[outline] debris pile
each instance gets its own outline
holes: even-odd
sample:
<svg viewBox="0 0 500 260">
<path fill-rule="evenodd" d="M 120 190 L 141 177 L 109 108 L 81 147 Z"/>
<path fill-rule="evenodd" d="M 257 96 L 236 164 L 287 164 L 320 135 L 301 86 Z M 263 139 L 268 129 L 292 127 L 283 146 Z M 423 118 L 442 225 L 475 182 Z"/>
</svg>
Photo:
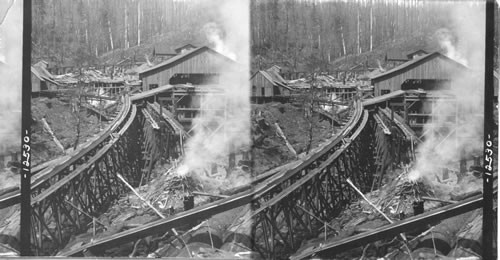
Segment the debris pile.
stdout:
<svg viewBox="0 0 500 260">
<path fill-rule="evenodd" d="M 231 177 L 223 179 L 219 177 L 215 181 L 222 182 L 226 185 L 212 185 L 190 175 L 178 175 L 176 167 L 172 167 L 167 170 L 165 165 L 154 170 L 153 174 L 154 178 L 151 182 L 123 195 L 104 213 L 94 218 L 86 233 L 72 237 L 67 246 L 61 252 L 69 251 L 79 247 L 93 240 L 147 224 L 164 217 L 168 217 L 178 213 L 210 202 L 217 198 L 227 197 L 221 194 L 231 187 Z M 145 256 L 159 250 L 159 254 L 166 256 L 173 256 L 171 250 L 167 252 L 160 251 L 166 246 L 168 247 L 172 244 L 179 243 L 179 247 L 184 247 L 183 243 L 179 241 L 175 242 L 178 235 L 173 235 L 171 230 L 162 236 L 155 236 L 129 243 L 113 248 L 108 249 L 101 254 L 108 256 Z M 234 253 L 228 253 L 224 250 L 201 246 L 197 249 L 189 247 L 190 252 L 199 256 L 209 255 L 215 257 L 234 257 Z M 187 230 L 190 226 L 177 227 L 182 234 L 188 234 Z M 189 235 L 185 241 L 192 241 Z M 174 250 L 176 255 L 183 252 Z M 193 228 L 190 232 L 196 232 L 197 228 Z M 89 251 L 86 256 L 91 256 Z M 237 176 L 239 174 L 231 174 Z"/>
<path fill-rule="evenodd" d="M 447 169 L 438 174 L 436 178 L 431 180 L 426 179 L 412 180 L 409 176 L 411 168 L 407 165 L 386 173 L 384 184 L 380 189 L 364 194 L 365 198 L 352 203 L 338 216 L 327 224 L 333 227 L 322 231 L 317 238 L 304 242 L 299 252 L 304 251 L 321 243 L 338 241 L 356 234 L 372 231 L 388 224 L 387 217 L 394 222 L 457 202 L 481 193 L 482 187 L 482 178 L 475 175 L 473 171 L 469 171 L 460 178 L 453 177 L 456 172 L 452 169 Z M 336 259 L 350 259 L 362 257 L 369 259 L 385 256 L 385 259 L 409 259 L 408 253 L 411 249 L 413 257 L 417 257 L 423 252 L 421 248 L 432 232 L 435 237 L 439 230 L 446 229 L 450 226 L 456 226 L 453 230 L 453 235 L 449 235 L 451 231 L 442 231 L 450 236 L 448 243 L 454 245 L 460 232 L 468 232 L 463 225 L 457 225 L 458 222 L 462 223 L 466 220 L 475 221 L 480 221 L 481 216 L 473 212 L 468 213 L 436 223 L 428 223 L 436 226 L 432 227 L 433 231 L 428 230 L 432 226 L 425 226 L 416 230 L 409 230 L 404 233 L 410 243 L 406 244 L 398 237 L 383 239 L 362 247 L 356 248 L 336 255 Z M 442 179 L 442 172 L 454 181 L 440 182 L 435 180 Z M 443 255 L 451 254 L 451 250 L 444 250 Z M 385 216 L 379 214 L 380 210 Z M 430 248 L 434 255 L 434 249 Z M 445 225 L 444 228 L 438 225 Z"/>
<path fill-rule="evenodd" d="M 125 74 L 122 74 L 111 77 L 99 70 L 93 69 L 86 70 L 78 71 L 54 76 L 56 82 L 64 86 L 74 85 L 80 82 L 83 83 L 123 83 L 126 79 L 131 80 L 131 78 L 125 78 Z"/>
</svg>

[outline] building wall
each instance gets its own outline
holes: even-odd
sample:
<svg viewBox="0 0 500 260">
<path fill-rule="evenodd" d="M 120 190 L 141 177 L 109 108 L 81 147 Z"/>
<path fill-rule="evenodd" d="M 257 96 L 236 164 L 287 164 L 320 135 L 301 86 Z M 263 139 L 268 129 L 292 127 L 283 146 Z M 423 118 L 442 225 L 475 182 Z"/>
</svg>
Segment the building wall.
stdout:
<svg viewBox="0 0 500 260">
<path fill-rule="evenodd" d="M 281 95 L 284 96 L 290 96 L 291 94 L 290 90 L 282 87 L 280 87 Z"/>
<path fill-rule="evenodd" d="M 494 96 L 497 97 L 498 97 L 499 81 L 500 80 L 496 77 L 494 77 Z"/>
<path fill-rule="evenodd" d="M 273 95 L 273 84 L 260 72 L 258 72 L 251 80 L 252 90 L 252 94 L 251 92 L 252 97 L 272 97 Z M 264 90 L 264 96 L 262 93 L 263 88 Z M 255 94 L 254 92 L 255 89 Z"/>
<path fill-rule="evenodd" d="M 452 79 L 455 75 L 459 75 L 459 73 L 464 71 L 464 69 L 456 64 L 450 62 L 440 57 L 437 57 L 426 62 L 418 66 L 407 71 L 383 80 L 381 81 L 374 81 L 373 85 L 374 87 L 376 97 L 377 96 L 381 95 L 382 90 L 387 90 L 391 92 L 401 89 L 401 84 L 407 79 Z"/>
<path fill-rule="evenodd" d="M 146 91 L 150 89 L 150 85 L 155 84 L 159 87 L 169 84 L 169 81 L 172 76 L 177 73 L 195 73 L 216 74 L 222 72 L 225 67 L 234 67 L 236 64 L 229 61 L 218 55 L 208 52 L 202 52 L 170 68 L 166 69 L 161 68 L 141 74 L 140 77 L 143 82 L 143 91 Z"/>
<path fill-rule="evenodd" d="M 37 77 L 32 73 L 31 74 L 32 91 L 33 92 L 40 92 L 41 88 L 40 90 L 40 79 Z"/>
</svg>

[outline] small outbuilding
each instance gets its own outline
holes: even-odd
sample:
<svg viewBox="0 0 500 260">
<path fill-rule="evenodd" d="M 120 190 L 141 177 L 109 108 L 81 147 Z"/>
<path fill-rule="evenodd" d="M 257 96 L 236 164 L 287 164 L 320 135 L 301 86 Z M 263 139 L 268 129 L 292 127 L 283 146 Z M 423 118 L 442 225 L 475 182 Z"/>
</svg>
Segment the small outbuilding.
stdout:
<svg viewBox="0 0 500 260">
<path fill-rule="evenodd" d="M 41 91 L 56 90 L 59 85 L 55 80 L 54 82 L 54 77 L 47 69 L 48 63 L 44 61 L 41 61 L 31 66 L 31 75 L 32 89 L 32 93 L 40 93 Z"/>
<path fill-rule="evenodd" d="M 258 103 L 270 101 L 281 100 L 290 97 L 292 90 L 287 84 L 287 82 L 279 73 L 279 66 L 274 66 L 267 70 L 262 70 L 258 71 L 252 75 L 250 81 L 251 81 L 252 89 L 251 97 L 252 101 Z"/>
</svg>

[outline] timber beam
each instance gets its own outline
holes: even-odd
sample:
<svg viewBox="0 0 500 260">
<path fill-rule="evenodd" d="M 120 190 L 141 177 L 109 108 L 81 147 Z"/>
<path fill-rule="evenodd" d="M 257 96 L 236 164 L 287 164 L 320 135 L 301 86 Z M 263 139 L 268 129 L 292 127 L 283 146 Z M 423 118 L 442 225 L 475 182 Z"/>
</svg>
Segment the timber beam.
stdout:
<svg viewBox="0 0 500 260">
<path fill-rule="evenodd" d="M 376 229 L 372 231 L 366 232 L 340 240 L 320 243 L 322 244 L 302 249 L 296 254 L 290 257 L 290 259 L 294 260 L 310 258 L 315 256 L 322 258 L 330 258 L 338 253 L 371 243 L 387 237 L 392 237 L 409 230 L 421 227 L 426 224 L 432 223 L 468 212 L 482 207 L 483 203 L 483 198 L 482 194 L 468 199 L 462 202 L 450 205 L 437 209 L 397 222 Z"/>
</svg>

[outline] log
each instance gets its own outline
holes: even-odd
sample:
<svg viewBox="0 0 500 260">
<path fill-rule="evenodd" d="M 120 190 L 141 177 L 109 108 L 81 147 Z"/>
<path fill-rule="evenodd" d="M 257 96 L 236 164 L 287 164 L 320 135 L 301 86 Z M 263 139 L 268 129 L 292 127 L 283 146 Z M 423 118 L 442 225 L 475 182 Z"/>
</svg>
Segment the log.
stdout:
<svg viewBox="0 0 500 260">
<path fill-rule="evenodd" d="M 464 200 L 471 197 L 481 194 L 482 194 L 482 191 L 474 190 L 476 191 L 465 192 L 467 193 L 455 194 L 451 193 L 451 199 L 455 201 L 459 201 Z"/>
<path fill-rule="evenodd" d="M 457 244 L 453 250 L 447 256 L 456 257 L 462 257 L 481 256 L 482 252 L 482 220 L 483 216 L 481 211 L 476 211 L 476 214 L 474 214 L 466 221 L 469 222 L 465 225 L 462 225 L 457 235 Z"/>
<path fill-rule="evenodd" d="M 370 201 L 364 195 L 351 181 L 348 177 L 346 180 L 351 187 L 359 194 L 360 194 L 363 199 L 379 213 L 391 224 L 395 222 L 392 220 L 377 207 Z M 402 238 L 406 245 L 408 241 L 406 237 L 403 233 L 399 233 L 400 237 Z"/>
<path fill-rule="evenodd" d="M 201 192 L 193 191 L 192 194 L 202 196 L 206 196 L 220 198 L 226 198 L 230 196 L 226 195 L 213 194 Z"/>
<path fill-rule="evenodd" d="M 297 157 L 297 153 L 294 149 L 293 147 L 288 141 L 286 137 L 283 132 L 278 123 L 275 123 L 275 124 L 277 131 L 278 135 L 284 140 L 286 145 L 290 151 L 291 151 L 295 158 Z"/>
<path fill-rule="evenodd" d="M 125 180 L 121 174 L 117 173 L 117 177 L 138 197 L 139 197 L 139 199 L 146 203 L 151 209 L 163 219 L 167 218 L 161 213 L 146 200 Z M 183 239 L 179 235 L 175 228 L 172 228 L 171 230 L 174 234 L 174 236 L 182 242 L 185 246 L 188 252 L 189 252 L 189 248 Z"/>
<path fill-rule="evenodd" d="M 54 142 L 58 148 L 60 148 L 63 153 L 65 152 L 64 146 L 61 143 L 57 138 L 53 132 L 50 126 L 46 120 L 44 119 L 46 118 L 42 118 L 42 123 L 43 121 L 44 128 L 52 137 Z"/>
<path fill-rule="evenodd" d="M 20 242 L 20 211 L 19 205 L 15 205 L 8 208 L 2 209 L 0 212 L 4 217 L 1 222 L 2 226 L 0 226 L 0 244 L 3 244 L 16 250 L 20 250 L 19 240 Z"/>
<path fill-rule="evenodd" d="M 187 242 L 190 243 L 198 242 L 207 244 L 215 248 L 219 248 L 223 245 L 222 238 L 222 230 L 213 228 L 206 225 L 200 228 L 193 233 L 191 238 Z"/>
<path fill-rule="evenodd" d="M 457 201 L 447 200 L 440 199 L 436 198 L 426 197 L 427 196 L 422 196 L 421 199 L 429 201 L 434 201 L 441 202 L 449 204 L 453 204 L 458 202 Z"/>
<path fill-rule="evenodd" d="M 452 249 L 454 244 L 455 238 L 461 227 L 463 227 L 474 213 L 475 212 L 469 212 L 450 218 L 444 220 L 440 223 L 436 225 L 434 229 L 426 235 L 422 237 L 416 247 L 416 250 L 423 248 L 433 249 L 432 251 L 436 250 L 439 254 L 443 255 L 447 255 Z"/>
<path fill-rule="evenodd" d="M 147 110 L 148 109 L 142 109 L 142 112 L 145 117 L 150 123 L 153 128 L 153 129 L 157 130 L 161 129 L 160 128 L 158 124 L 154 119 L 149 113 Z"/>
<path fill-rule="evenodd" d="M 162 218 L 165 219 L 166 217 L 154 207 L 137 192 L 123 177 L 122 175 L 117 173 L 117 177 L 132 191 L 135 195 L 149 207 L 158 215 Z"/>
</svg>

